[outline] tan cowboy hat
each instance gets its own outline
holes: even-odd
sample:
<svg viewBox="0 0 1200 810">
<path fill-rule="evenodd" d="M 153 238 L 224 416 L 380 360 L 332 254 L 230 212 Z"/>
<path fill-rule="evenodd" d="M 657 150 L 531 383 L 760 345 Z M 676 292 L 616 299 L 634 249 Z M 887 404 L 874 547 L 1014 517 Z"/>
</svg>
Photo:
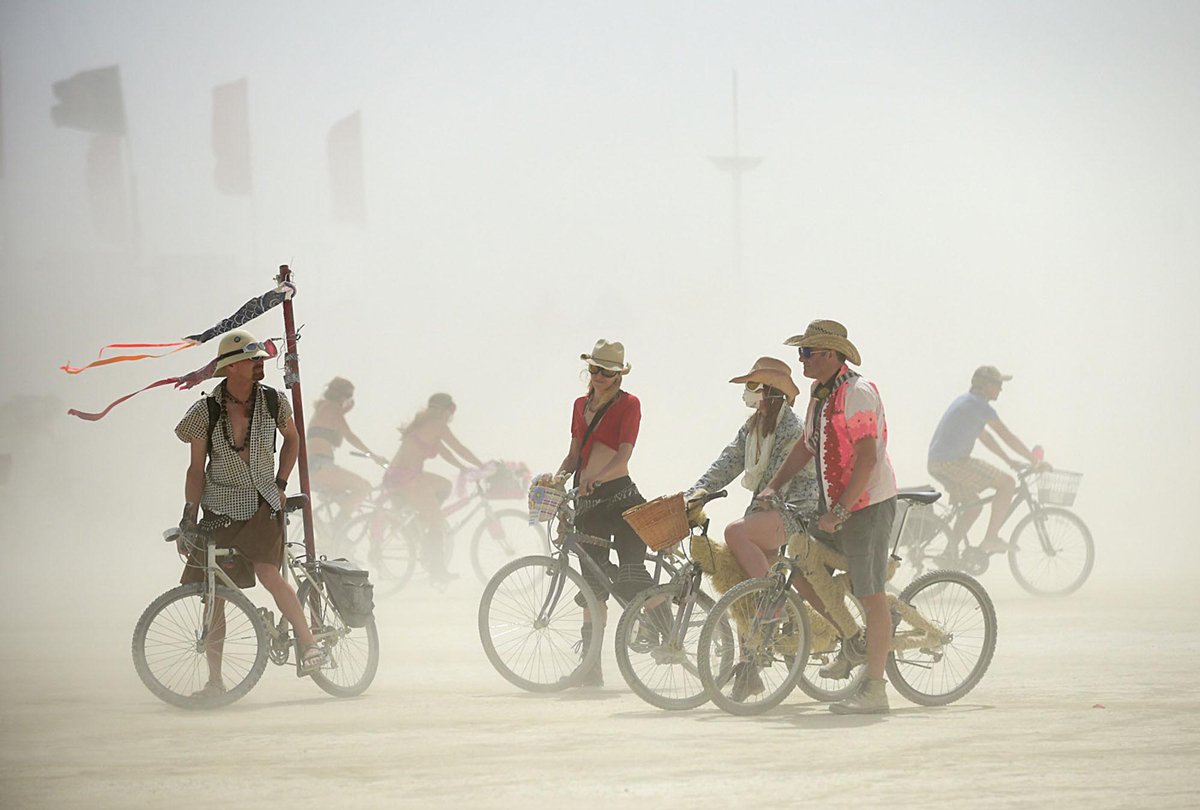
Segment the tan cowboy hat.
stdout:
<svg viewBox="0 0 1200 810">
<path fill-rule="evenodd" d="M 616 371 L 623 375 L 630 373 L 631 365 L 624 362 L 624 348 L 621 342 L 610 342 L 604 339 L 600 339 L 596 343 L 591 353 L 580 354 L 580 359 L 609 371 Z"/>
<path fill-rule="evenodd" d="M 853 343 L 849 341 L 846 327 L 835 321 L 818 319 L 809 323 L 804 333 L 790 338 L 785 341 L 785 345 L 806 348 L 830 349 L 845 355 L 848 361 L 855 365 L 861 365 L 860 355 Z"/>
<path fill-rule="evenodd" d="M 973 387 L 988 383 L 1002 383 L 1011 380 L 1013 376 L 1003 374 L 994 366 L 987 365 L 977 368 L 973 374 L 971 383 Z"/>
<path fill-rule="evenodd" d="M 784 361 L 769 357 L 760 357 L 754 364 L 750 372 L 744 375 L 730 379 L 730 383 L 741 384 L 753 382 L 765 384 L 782 392 L 786 395 L 789 405 L 793 405 L 799 391 L 792 378 L 790 368 Z"/>
<path fill-rule="evenodd" d="M 263 344 L 249 331 L 239 329 L 230 331 L 223 336 L 220 342 L 217 355 L 217 362 L 213 377 L 223 377 L 228 375 L 226 368 L 230 365 L 247 359 L 266 358 L 271 356 Z"/>
</svg>

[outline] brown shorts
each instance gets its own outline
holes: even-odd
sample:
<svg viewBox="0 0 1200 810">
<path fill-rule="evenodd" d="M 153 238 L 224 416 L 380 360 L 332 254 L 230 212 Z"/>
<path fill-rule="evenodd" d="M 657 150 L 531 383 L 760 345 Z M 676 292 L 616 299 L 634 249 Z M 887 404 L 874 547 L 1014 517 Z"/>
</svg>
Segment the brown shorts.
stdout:
<svg viewBox="0 0 1200 810">
<path fill-rule="evenodd" d="M 975 457 L 956 460 L 929 463 L 928 470 L 931 475 L 944 485 L 951 501 L 957 503 L 962 503 L 974 500 L 986 489 L 995 489 L 1012 479 L 1004 471 Z"/>
<path fill-rule="evenodd" d="M 219 548 L 237 548 L 239 555 L 221 558 L 222 567 L 230 578 L 241 588 L 252 588 L 256 582 L 253 570 L 254 563 L 264 563 L 279 567 L 283 558 L 283 533 L 279 518 L 267 503 L 262 502 L 256 512 L 249 520 L 232 522 L 230 526 L 216 531 L 213 535 Z M 203 550 L 195 550 L 189 558 L 180 580 L 181 584 L 204 582 L 204 567 Z"/>
</svg>

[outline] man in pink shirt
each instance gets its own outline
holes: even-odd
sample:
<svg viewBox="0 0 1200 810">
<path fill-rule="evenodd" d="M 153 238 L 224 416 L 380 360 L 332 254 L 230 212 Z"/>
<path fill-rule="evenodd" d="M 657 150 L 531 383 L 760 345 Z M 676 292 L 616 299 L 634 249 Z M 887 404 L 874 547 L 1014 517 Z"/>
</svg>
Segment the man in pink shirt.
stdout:
<svg viewBox="0 0 1200 810">
<path fill-rule="evenodd" d="M 888 544 L 896 507 L 895 475 L 887 453 L 887 424 L 877 388 L 846 365 L 860 365 L 860 353 L 848 339 L 846 328 L 833 320 L 814 320 L 803 333 L 786 340 L 786 345 L 798 346 L 804 376 L 813 380 L 803 440 L 797 443 L 762 495 L 767 497 L 783 486 L 813 458 L 817 459 L 821 514 L 816 535 L 847 556 L 851 587 L 866 613 L 866 638 L 843 639 L 838 659 L 820 673 L 825 677 L 845 679 L 865 655 L 867 675 L 857 693 L 830 707 L 832 712 L 846 714 L 888 713 L 889 709 L 883 676 L 893 630 L 884 586 L 888 559 Z"/>
</svg>

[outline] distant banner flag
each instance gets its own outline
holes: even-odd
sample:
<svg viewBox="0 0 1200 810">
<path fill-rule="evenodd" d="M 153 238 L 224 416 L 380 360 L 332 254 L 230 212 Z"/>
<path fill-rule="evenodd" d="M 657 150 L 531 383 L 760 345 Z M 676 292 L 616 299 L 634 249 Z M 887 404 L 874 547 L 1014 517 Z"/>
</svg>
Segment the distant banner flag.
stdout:
<svg viewBox="0 0 1200 810">
<path fill-rule="evenodd" d="M 115 244 L 125 244 L 129 237 L 129 209 L 125 178 L 123 155 L 123 138 L 109 134 L 98 134 L 92 136 L 87 155 L 86 166 L 86 177 L 91 218 L 97 234 L 102 240 Z"/>
<path fill-rule="evenodd" d="M 118 65 L 80 72 L 69 78 L 53 84 L 53 92 L 58 102 L 51 110 L 51 116 L 55 125 L 83 130 L 94 133 L 121 136 L 126 134 L 126 119 Z"/>
<path fill-rule="evenodd" d="M 217 190 L 224 194 L 245 196 L 251 194 L 250 142 L 248 102 L 248 81 L 244 78 L 238 81 L 216 86 L 213 90 L 212 143 L 215 162 L 214 169 L 214 179 Z"/>
<path fill-rule="evenodd" d="M 329 133 L 327 145 L 330 176 L 331 200 L 331 217 L 335 223 L 365 224 L 365 195 L 361 119 L 361 112 L 356 112 L 334 124 Z"/>
</svg>

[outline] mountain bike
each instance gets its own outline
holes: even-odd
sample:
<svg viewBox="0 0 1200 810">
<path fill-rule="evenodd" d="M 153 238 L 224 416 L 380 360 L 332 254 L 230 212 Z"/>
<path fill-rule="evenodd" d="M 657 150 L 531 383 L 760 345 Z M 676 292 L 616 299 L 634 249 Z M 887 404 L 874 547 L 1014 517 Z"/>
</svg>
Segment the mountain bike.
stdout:
<svg viewBox="0 0 1200 810">
<path fill-rule="evenodd" d="M 1046 469 L 1043 464 L 1023 466 L 1017 470 L 1017 493 L 1010 516 L 1022 505 L 1029 511 L 1011 531 L 1007 559 L 1014 578 L 1029 593 L 1040 596 L 1063 596 L 1074 592 L 1087 580 L 1094 563 L 1094 545 L 1091 533 L 1084 521 L 1068 508 L 1073 505 L 1081 477 L 1078 473 Z M 991 557 L 956 529 L 960 514 L 993 502 L 994 496 L 987 496 L 966 502 L 954 502 L 947 508 L 914 510 L 901 537 L 900 544 L 907 562 L 917 575 L 934 568 L 958 570 L 977 577 L 987 572 Z"/>
<path fill-rule="evenodd" d="M 452 557 L 457 535 L 471 525 L 470 552 L 472 570 L 483 584 L 506 562 L 524 555 L 550 551 L 546 531 L 541 525 L 529 526 L 527 510 L 512 508 L 497 508 L 496 500 L 513 494 L 494 483 L 499 479 L 508 480 L 512 466 L 502 461 L 491 461 L 478 471 L 463 471 L 456 489 L 465 493 L 443 505 L 442 513 L 446 520 L 441 547 L 444 569 Z M 360 507 L 359 513 L 349 519 L 333 543 L 340 553 L 364 563 L 379 574 L 381 596 L 398 592 L 411 578 L 420 563 L 428 567 L 422 555 L 431 551 L 422 543 L 426 531 L 416 511 L 382 485 Z M 386 471 L 387 463 L 376 461 Z"/>
<path fill-rule="evenodd" d="M 578 684 L 600 658 L 605 622 L 601 601 L 581 571 L 610 592 L 623 608 L 628 603 L 615 586 L 617 566 L 609 562 L 601 566 L 583 549 L 583 545 L 600 545 L 612 551 L 611 541 L 581 533 L 575 527 L 577 488 L 557 495 L 546 528 L 554 538 L 554 549 L 547 555 L 535 555 L 513 560 L 499 569 L 484 588 L 478 611 L 478 630 L 485 655 L 500 675 L 519 688 L 535 692 L 558 691 Z M 653 563 L 652 583 L 659 584 L 664 575 L 675 576 L 680 568 L 674 556 L 666 553 L 650 554 L 648 549 L 644 560 Z M 572 567 L 572 556 L 579 561 L 579 569 Z"/>
<path fill-rule="evenodd" d="M 851 599 L 848 575 L 820 577 L 819 573 L 847 569 L 844 556 L 805 531 L 790 538 L 788 556 L 772 565 L 765 577 L 746 580 L 727 591 L 714 607 L 700 635 L 698 661 L 701 678 L 713 703 L 727 712 L 740 715 L 758 714 L 780 704 L 798 683 L 806 693 L 818 700 L 836 700 L 854 691 L 865 667 L 858 665 L 836 689 L 819 679 L 819 668 L 833 660 L 835 647 L 814 650 L 810 645 L 810 609 L 791 587 L 797 573 L 809 580 L 827 606 Z M 995 648 L 997 624 L 994 607 L 985 589 L 972 577 L 957 571 L 932 571 L 911 582 L 898 596 L 887 597 L 895 629 L 885 672 L 898 694 L 920 705 L 942 705 L 958 700 L 977 685 L 990 664 Z M 901 532 L 909 504 L 930 503 L 941 496 L 934 490 L 907 490 L 899 493 L 893 544 Z M 737 627 L 738 663 L 728 667 L 724 624 L 730 620 Z M 796 508 L 776 498 L 769 500 L 771 507 L 796 513 L 803 527 L 807 523 Z M 838 647 L 851 633 L 839 632 Z M 854 621 L 861 621 L 861 607 Z"/>
<path fill-rule="evenodd" d="M 177 586 L 152 601 L 136 623 L 132 641 L 133 662 L 140 679 L 153 694 L 171 705 L 187 709 L 210 709 L 231 704 L 247 694 L 259 682 L 268 661 L 280 666 L 288 665 L 294 650 L 296 674 L 301 676 L 299 643 L 285 616 L 276 623 L 272 609 L 255 606 L 223 569 L 238 554 L 237 550 L 217 547 L 211 532 L 228 524 L 229 519 L 204 518 L 193 533 L 171 529 L 163 535 L 186 560 L 194 550 L 203 551 L 205 582 Z M 359 696 L 369 687 L 378 669 L 379 641 L 373 616 L 343 614 L 333 599 L 326 560 L 309 558 L 303 554 L 303 543 L 286 541 L 284 576 L 291 576 L 297 587 L 297 594 L 324 658 L 321 668 L 310 675 L 315 683 L 327 693 L 340 697 Z M 208 680 L 208 655 L 215 650 L 220 654 L 225 691 L 214 695 L 203 688 Z M 306 495 L 287 498 L 286 514 L 303 507 Z"/>
</svg>

